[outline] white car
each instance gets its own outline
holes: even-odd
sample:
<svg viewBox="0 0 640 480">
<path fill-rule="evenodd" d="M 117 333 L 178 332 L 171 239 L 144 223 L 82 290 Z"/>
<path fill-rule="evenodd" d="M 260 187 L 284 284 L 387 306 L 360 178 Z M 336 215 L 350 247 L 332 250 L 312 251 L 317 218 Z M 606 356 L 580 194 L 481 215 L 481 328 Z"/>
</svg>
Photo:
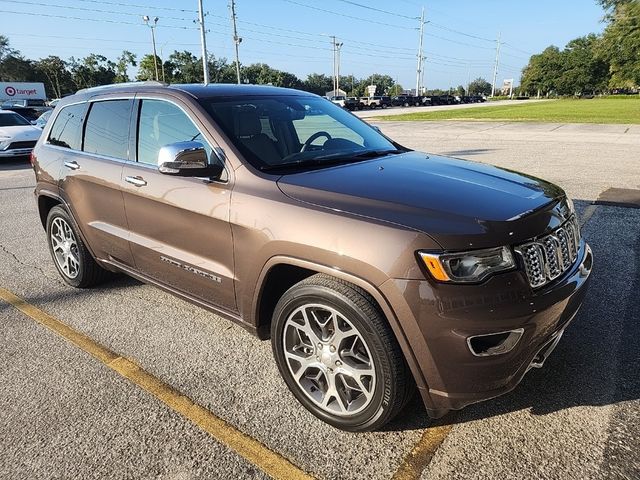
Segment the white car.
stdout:
<svg viewBox="0 0 640 480">
<path fill-rule="evenodd" d="M 42 130 L 30 124 L 30 122 L 16 112 L 0 110 L 0 158 L 9 158 L 29 155 L 36 143 L 42 131 Z"/>
</svg>

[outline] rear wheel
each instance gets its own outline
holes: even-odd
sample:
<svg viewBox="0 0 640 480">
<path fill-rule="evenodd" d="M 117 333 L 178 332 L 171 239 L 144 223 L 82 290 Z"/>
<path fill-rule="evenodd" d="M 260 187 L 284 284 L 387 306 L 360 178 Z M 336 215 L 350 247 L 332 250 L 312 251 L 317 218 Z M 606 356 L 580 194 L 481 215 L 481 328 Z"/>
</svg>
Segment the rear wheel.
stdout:
<svg viewBox="0 0 640 480">
<path fill-rule="evenodd" d="M 95 261 L 81 239 L 68 212 L 60 206 L 55 206 L 49 212 L 46 225 L 47 237 L 50 252 L 56 267 L 65 282 L 75 287 L 82 288 L 89 287 L 103 281 L 110 276 L 110 273 L 100 267 Z"/>
<path fill-rule="evenodd" d="M 326 275 L 318 274 L 300 282 L 286 292 L 276 306 L 271 327 L 272 348 L 281 374 L 290 389 L 303 406 L 320 419 L 336 427 L 350 431 L 367 431 L 377 429 L 389 421 L 401 410 L 413 393 L 413 382 L 398 344 L 386 321 L 369 295 L 360 288 Z"/>
</svg>

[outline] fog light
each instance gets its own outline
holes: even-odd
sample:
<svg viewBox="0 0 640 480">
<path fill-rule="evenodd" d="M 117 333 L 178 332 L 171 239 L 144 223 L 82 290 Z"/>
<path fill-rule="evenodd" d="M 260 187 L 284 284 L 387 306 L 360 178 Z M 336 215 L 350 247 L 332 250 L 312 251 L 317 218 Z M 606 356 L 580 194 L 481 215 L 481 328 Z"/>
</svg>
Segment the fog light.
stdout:
<svg viewBox="0 0 640 480">
<path fill-rule="evenodd" d="M 513 349 L 520 339 L 524 331 L 523 327 L 518 329 L 501 332 L 472 336 L 467 338 L 467 343 L 469 348 L 473 355 L 478 356 L 490 356 L 503 354 L 507 353 Z"/>
</svg>

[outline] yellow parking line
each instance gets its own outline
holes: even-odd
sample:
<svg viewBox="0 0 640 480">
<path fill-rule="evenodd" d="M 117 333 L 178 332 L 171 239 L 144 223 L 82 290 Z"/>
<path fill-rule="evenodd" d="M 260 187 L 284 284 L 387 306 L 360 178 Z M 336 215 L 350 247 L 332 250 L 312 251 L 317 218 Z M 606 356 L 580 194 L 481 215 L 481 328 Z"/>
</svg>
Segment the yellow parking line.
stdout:
<svg viewBox="0 0 640 480">
<path fill-rule="evenodd" d="M 188 419 L 219 442 L 231 449 L 274 479 L 312 479 L 313 477 L 294 465 L 290 461 L 239 430 L 144 370 L 132 361 L 122 357 L 43 311 L 25 301 L 6 289 L 0 288 L 0 298 L 33 319 L 74 344 L 141 388 L 155 396 L 170 408 Z"/>
<path fill-rule="evenodd" d="M 423 471 L 431 460 L 438 448 L 452 429 L 452 425 L 444 425 L 431 427 L 426 429 L 421 438 L 415 445 L 411 452 L 406 457 L 398 469 L 393 476 L 391 480 L 418 480 L 421 476 Z"/>
</svg>

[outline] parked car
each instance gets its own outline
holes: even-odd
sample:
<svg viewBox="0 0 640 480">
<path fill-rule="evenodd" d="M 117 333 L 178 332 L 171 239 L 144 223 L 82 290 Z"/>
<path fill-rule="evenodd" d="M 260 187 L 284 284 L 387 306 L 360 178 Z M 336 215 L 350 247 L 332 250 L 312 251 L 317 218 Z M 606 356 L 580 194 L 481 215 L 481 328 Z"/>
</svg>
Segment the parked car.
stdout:
<svg viewBox="0 0 640 480">
<path fill-rule="evenodd" d="M 392 105 L 395 106 L 409 107 L 410 106 L 420 106 L 420 101 L 419 97 L 417 97 L 410 95 L 400 95 L 392 98 Z"/>
<path fill-rule="evenodd" d="M 54 110 L 48 110 L 43 113 L 39 116 L 35 122 L 35 126 L 41 129 L 43 129 L 51 115 L 53 111 Z"/>
<path fill-rule="evenodd" d="M 31 124 L 35 124 L 40 115 L 46 111 L 51 110 L 51 108 L 47 107 L 25 107 L 19 106 L 3 105 L 2 110 L 7 111 L 12 111 L 20 115 L 24 118 L 28 120 Z"/>
<path fill-rule="evenodd" d="M 331 102 L 339 106 L 344 108 L 345 107 L 346 97 L 344 96 L 334 96 L 330 98 Z"/>
<path fill-rule="evenodd" d="M 33 126 L 22 116 L 12 111 L 6 110 L 0 110 L 0 159 L 5 158 L 12 158 L 29 155 L 36 143 L 41 133 L 40 129 Z"/>
<path fill-rule="evenodd" d="M 513 390 L 530 368 L 543 366 L 585 298 L 593 261 L 590 248 L 582 237 L 574 207 L 561 188 L 531 176 L 483 164 L 413 151 L 387 138 L 362 120 L 320 97 L 304 92 L 265 86 L 231 85 L 155 85 L 146 83 L 85 89 L 59 103 L 33 152 L 37 205 L 53 262 L 64 282 L 83 289 L 107 279 L 110 272 L 124 272 L 231 319 L 262 339 L 270 338 L 275 360 L 288 388 L 302 405 L 323 421 L 349 431 L 376 430 L 401 412 L 417 386 L 429 414 L 434 417 Z M 322 111 L 323 122 L 306 114 L 310 111 Z M 246 370 L 260 382 L 260 371 Z"/>
<path fill-rule="evenodd" d="M 470 98 L 472 103 L 482 103 L 486 101 L 486 97 L 485 97 L 481 95 L 472 95 Z"/>
<path fill-rule="evenodd" d="M 387 96 L 374 96 L 372 97 L 366 97 L 362 99 L 363 104 L 364 106 L 372 109 L 381 108 L 387 108 L 392 105 L 391 98 Z"/>
<path fill-rule="evenodd" d="M 363 102 L 357 97 L 347 97 L 345 100 L 345 108 L 346 108 L 351 111 L 361 110 L 365 107 L 364 106 Z"/>
</svg>

